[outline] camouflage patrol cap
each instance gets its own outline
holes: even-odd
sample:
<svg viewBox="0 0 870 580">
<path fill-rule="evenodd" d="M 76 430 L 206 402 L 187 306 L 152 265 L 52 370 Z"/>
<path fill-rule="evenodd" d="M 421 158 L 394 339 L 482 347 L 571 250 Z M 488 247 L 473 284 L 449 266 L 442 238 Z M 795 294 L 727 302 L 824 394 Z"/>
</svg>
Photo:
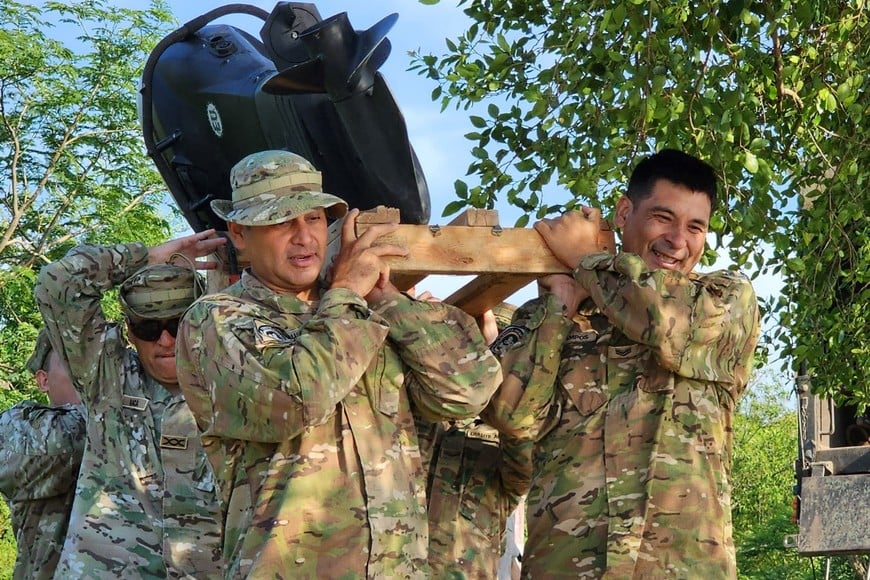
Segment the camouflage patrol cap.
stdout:
<svg viewBox="0 0 870 580">
<path fill-rule="evenodd" d="M 321 174 L 304 158 L 291 152 L 279 150 L 268 150 L 246 156 L 233 167 L 230 174 L 232 200 L 212 200 L 211 206 L 215 213 L 224 220 L 247 226 L 260 226 L 277 224 L 289 221 L 312 210 L 322 208 L 326 209 L 328 217 L 341 218 L 347 213 L 347 204 L 340 198 L 323 192 Z"/>
<path fill-rule="evenodd" d="M 194 269 L 170 264 L 155 264 L 144 267 L 123 282 L 119 290 L 119 299 L 125 316 L 141 319 L 169 319 L 178 317 L 203 293 L 205 286 L 200 276 Z"/>
<path fill-rule="evenodd" d="M 518 308 L 514 305 L 506 302 L 502 302 L 494 306 L 492 309 L 498 329 L 500 332 L 510 325 L 514 314 Z"/>
<path fill-rule="evenodd" d="M 40 370 L 45 370 L 47 359 L 52 349 L 47 330 L 44 328 L 39 331 L 35 347 L 33 352 L 26 363 L 26 368 L 33 374 Z"/>
</svg>

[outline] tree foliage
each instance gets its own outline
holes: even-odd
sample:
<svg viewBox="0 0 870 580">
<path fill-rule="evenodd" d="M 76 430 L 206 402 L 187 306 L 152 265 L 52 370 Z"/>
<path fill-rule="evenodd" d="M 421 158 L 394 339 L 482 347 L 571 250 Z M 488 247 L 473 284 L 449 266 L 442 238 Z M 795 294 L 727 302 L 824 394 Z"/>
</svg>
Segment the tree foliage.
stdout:
<svg viewBox="0 0 870 580">
<path fill-rule="evenodd" d="M 171 15 L 159 1 L 146 10 L 119 9 L 99 0 L 87 0 L 73 3 L 43 2 L 40 6 L 4 0 L 0 4 L 0 172 L 0 378 L 0 409 L 21 398 L 35 396 L 30 376 L 22 369 L 42 321 L 31 294 L 36 274 L 42 265 L 59 257 L 75 244 L 141 240 L 151 244 L 167 237 L 172 213 L 160 204 L 165 198 L 165 186 L 144 150 L 137 116 L 137 93 L 140 74 L 150 50 L 170 28 Z"/>
<path fill-rule="evenodd" d="M 445 55 L 416 54 L 410 67 L 436 81 L 433 100 L 470 110 L 472 162 L 467 171 L 478 183 L 457 182 L 457 199 L 444 213 L 451 213 L 465 206 L 492 207 L 501 196 L 524 212 L 517 225 L 585 203 L 611 208 L 637 159 L 662 147 L 679 147 L 711 162 L 721 179 L 723 212 L 713 220 L 714 246 L 750 272 L 781 274 L 787 286 L 783 296 L 764 305 L 778 322 L 772 338 L 790 360 L 808 360 L 817 390 L 862 407 L 870 404 L 870 325 L 866 313 L 870 248 L 867 241 L 870 162 L 870 61 L 870 25 L 865 0 L 785 0 L 777 3 L 746 0 L 593 0 L 589 1 L 517 0 L 459 0 L 472 23 L 461 37 L 448 40 Z"/>
</svg>

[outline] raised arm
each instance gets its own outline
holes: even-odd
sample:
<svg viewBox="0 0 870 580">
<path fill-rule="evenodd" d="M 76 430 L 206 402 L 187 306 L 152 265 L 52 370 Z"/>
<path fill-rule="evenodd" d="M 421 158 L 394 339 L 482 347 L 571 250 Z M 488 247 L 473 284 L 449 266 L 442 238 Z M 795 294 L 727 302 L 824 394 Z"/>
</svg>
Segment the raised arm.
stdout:
<svg viewBox="0 0 870 580">
<path fill-rule="evenodd" d="M 562 347 L 574 323 L 563 313 L 564 304 L 553 294 L 547 293 L 540 298 L 527 303 L 517 310 L 511 325 L 502 332 L 492 348 L 499 355 L 504 379 L 481 416 L 508 440 L 514 442 L 537 440 L 551 428 L 559 402 L 556 388 Z"/>
<path fill-rule="evenodd" d="M 374 308 L 389 324 L 389 340 L 412 374 L 406 378 L 410 396 L 419 412 L 428 420 L 473 418 L 483 409 L 501 380 L 501 371 L 497 360 L 490 351 L 474 319 L 457 308 L 440 302 L 417 300 L 397 292 L 383 298 Z"/>
<path fill-rule="evenodd" d="M 313 318 L 302 324 L 228 295 L 215 295 L 195 304 L 184 317 L 177 338 L 177 359 L 180 381 L 186 397 L 205 435 L 264 442 L 279 442 L 298 436 L 306 427 L 325 423 L 335 412 L 336 406 L 355 386 L 378 353 L 387 334 L 386 324 L 372 313 L 358 295 L 345 289 L 334 289 L 325 293 Z"/>
<path fill-rule="evenodd" d="M 662 366 L 682 376 L 732 385 L 741 390 L 746 383 L 751 369 L 752 354 L 758 339 L 759 331 L 757 298 L 749 281 L 740 274 L 724 271 L 706 275 L 687 275 L 671 270 L 650 271 L 640 257 L 633 254 L 621 253 L 616 255 L 597 254 L 584 257 L 574 274 L 578 283 L 587 290 L 598 307 L 618 329 L 630 339 L 653 348 Z"/>
<path fill-rule="evenodd" d="M 104 294 L 148 263 L 148 250 L 144 244 L 134 243 L 109 246 L 77 246 L 64 257 L 43 267 L 37 279 L 35 295 L 52 343 L 67 364 L 74 383 L 86 405 L 100 395 L 101 384 L 96 379 L 99 372 L 99 362 L 106 349 L 124 348 L 123 336 L 117 326 L 108 324 L 100 303 Z"/>
</svg>

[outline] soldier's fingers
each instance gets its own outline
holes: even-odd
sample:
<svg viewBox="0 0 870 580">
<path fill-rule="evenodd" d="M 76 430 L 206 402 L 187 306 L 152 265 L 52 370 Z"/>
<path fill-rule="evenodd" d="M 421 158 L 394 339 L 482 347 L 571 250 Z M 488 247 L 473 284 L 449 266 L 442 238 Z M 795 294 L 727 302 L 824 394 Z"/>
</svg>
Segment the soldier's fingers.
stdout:
<svg viewBox="0 0 870 580">
<path fill-rule="evenodd" d="M 548 230 L 552 229 L 551 221 L 553 221 L 548 218 L 544 218 L 534 223 L 533 227 L 536 231 L 540 232 L 543 230 Z"/>
<path fill-rule="evenodd" d="M 382 290 L 386 288 L 389 284 L 390 278 L 390 266 L 385 264 L 380 272 L 378 280 L 376 284 L 377 287 Z"/>
<path fill-rule="evenodd" d="M 402 246 L 394 244 L 378 244 L 368 248 L 368 251 L 371 252 L 380 257 L 389 256 L 407 256 L 409 252 L 408 249 Z"/>
<path fill-rule="evenodd" d="M 196 261 L 194 263 L 197 270 L 214 270 L 220 267 L 219 263 L 212 261 Z"/>
<path fill-rule="evenodd" d="M 397 230 L 399 224 L 392 223 L 387 224 L 375 224 L 366 229 L 359 238 L 359 243 L 366 247 L 372 245 L 380 238 Z"/>
<path fill-rule="evenodd" d="M 600 221 L 601 217 L 601 213 L 600 209 L 591 207 L 583 206 L 582 211 L 586 219 L 596 221 Z"/>
<path fill-rule="evenodd" d="M 552 223 L 552 221 L 548 219 L 544 219 L 537 222 L 532 227 L 540 234 L 543 239 L 547 242 L 552 238 L 554 230 Z"/>
<path fill-rule="evenodd" d="M 350 210 L 346 216 L 342 225 L 342 229 L 341 240 L 343 245 L 347 244 L 356 239 L 356 221 L 359 214 L 359 209 L 355 208 Z"/>
</svg>

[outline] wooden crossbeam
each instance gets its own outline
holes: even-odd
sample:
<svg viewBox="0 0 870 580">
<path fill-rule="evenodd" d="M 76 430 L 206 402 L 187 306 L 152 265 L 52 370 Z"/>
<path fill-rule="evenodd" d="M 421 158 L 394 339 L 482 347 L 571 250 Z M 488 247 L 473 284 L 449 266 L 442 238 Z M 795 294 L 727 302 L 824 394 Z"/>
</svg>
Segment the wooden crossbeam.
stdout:
<svg viewBox="0 0 870 580">
<path fill-rule="evenodd" d="M 474 275 L 473 279 L 445 299 L 446 303 L 454 304 L 475 317 L 499 303 L 536 278 L 552 274 L 570 272 L 555 258 L 534 228 L 502 228 L 498 222 L 498 211 L 492 210 L 468 209 L 445 226 L 398 224 L 396 231 L 379 239 L 379 243 L 393 243 L 409 249 L 407 257 L 385 258 L 391 269 L 391 281 L 401 290 L 408 290 L 429 275 Z M 399 209 L 380 206 L 372 210 L 361 212 L 357 220 L 356 236 L 376 224 L 399 223 Z M 342 219 L 330 224 L 325 264 L 331 264 L 340 247 Z M 229 270 L 225 248 L 220 248 L 216 256 L 224 265 L 222 276 L 215 272 L 209 278 L 209 291 L 217 291 L 229 283 Z M 602 220 L 600 233 L 595 247 L 588 251 L 615 251 L 614 233 L 607 222 Z M 245 257 L 240 255 L 236 257 L 238 268 L 248 265 Z"/>
<path fill-rule="evenodd" d="M 386 258 L 390 266 L 393 284 L 404 291 L 429 275 L 477 275 L 474 279 L 444 300 L 476 316 L 497 304 L 536 278 L 550 274 L 570 272 L 555 257 L 535 230 L 526 228 L 502 228 L 498 223 L 498 213 L 494 210 L 478 210 L 470 209 L 445 226 L 399 224 L 397 230 L 382 241 L 405 246 L 409 251 L 407 258 Z M 375 223 L 398 223 L 398 210 L 380 207 L 368 212 L 362 212 L 357 221 L 357 236 Z M 602 227 L 596 247 L 589 250 L 615 251 L 614 234 L 607 221 L 602 221 Z"/>
</svg>

